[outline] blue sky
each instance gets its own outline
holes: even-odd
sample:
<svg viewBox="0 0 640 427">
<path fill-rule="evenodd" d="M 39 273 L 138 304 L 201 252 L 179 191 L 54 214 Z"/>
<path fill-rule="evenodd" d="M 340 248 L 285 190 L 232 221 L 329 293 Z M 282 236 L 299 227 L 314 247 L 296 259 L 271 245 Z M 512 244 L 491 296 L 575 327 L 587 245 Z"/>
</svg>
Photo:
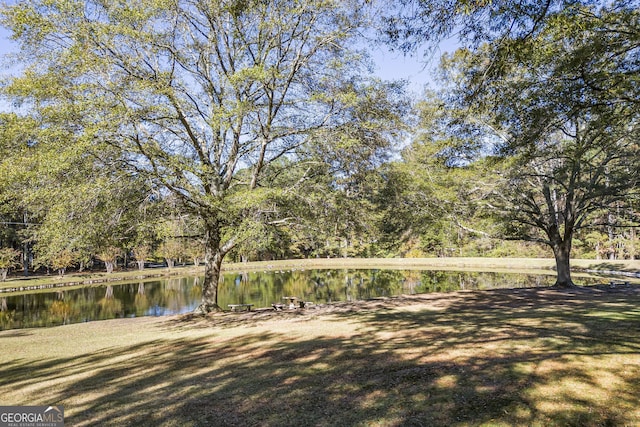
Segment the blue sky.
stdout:
<svg viewBox="0 0 640 427">
<path fill-rule="evenodd" d="M 382 78 L 388 80 L 400 79 L 409 81 L 409 89 L 417 95 L 421 95 L 424 91 L 425 86 L 429 85 L 433 87 L 435 70 L 439 63 L 440 59 L 444 54 L 453 52 L 460 45 L 454 37 L 441 42 L 438 47 L 433 53 L 426 57 L 423 56 L 424 50 L 419 48 L 417 53 L 411 56 L 405 55 L 401 52 L 391 52 L 384 46 L 377 47 L 373 52 L 374 59 L 378 68 L 376 73 Z"/>
<path fill-rule="evenodd" d="M 5 54 L 10 51 L 15 50 L 15 45 L 12 40 L 9 39 L 10 34 L 9 33 L 4 27 L 0 26 L 0 54 L 4 55 Z"/>
<path fill-rule="evenodd" d="M 377 67 L 376 74 L 386 80 L 396 80 L 394 79 L 408 80 L 410 90 L 419 94 L 424 90 L 424 86 L 431 83 L 432 79 L 433 69 L 438 63 L 434 60 L 426 62 L 420 57 L 416 55 L 412 56 L 405 55 L 401 52 L 392 52 L 381 46 L 376 49 L 373 53 Z"/>
</svg>

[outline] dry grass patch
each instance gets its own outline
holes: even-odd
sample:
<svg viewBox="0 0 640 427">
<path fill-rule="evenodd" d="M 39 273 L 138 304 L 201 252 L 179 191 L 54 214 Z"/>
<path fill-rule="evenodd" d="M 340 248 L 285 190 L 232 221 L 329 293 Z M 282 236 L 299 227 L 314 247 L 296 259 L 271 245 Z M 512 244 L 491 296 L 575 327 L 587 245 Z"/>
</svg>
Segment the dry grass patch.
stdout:
<svg viewBox="0 0 640 427">
<path fill-rule="evenodd" d="M 67 425 L 254 426 L 381 426 L 436 425 L 461 426 L 640 425 L 640 292 L 633 287 L 618 290 L 596 289 L 565 291 L 546 289 L 508 290 L 435 294 L 320 306 L 317 310 L 217 314 L 204 318 L 185 316 L 162 319 L 127 319 L 31 330 L 0 332 L 2 373 L 0 383 L 3 404 L 64 404 Z"/>
</svg>

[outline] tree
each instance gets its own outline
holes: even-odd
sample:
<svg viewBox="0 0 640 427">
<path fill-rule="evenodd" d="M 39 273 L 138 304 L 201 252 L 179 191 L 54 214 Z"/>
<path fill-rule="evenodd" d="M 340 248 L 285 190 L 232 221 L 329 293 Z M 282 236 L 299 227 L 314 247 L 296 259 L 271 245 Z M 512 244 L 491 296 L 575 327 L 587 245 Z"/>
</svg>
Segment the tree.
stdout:
<svg viewBox="0 0 640 427">
<path fill-rule="evenodd" d="M 383 37 L 392 46 L 412 53 L 424 46 L 426 53 L 435 51 L 439 42 L 454 35 L 461 47 L 481 54 L 482 64 L 477 67 L 473 85 L 469 85 L 468 100 L 485 84 L 490 85 L 500 80 L 511 68 L 511 64 L 523 60 L 536 49 L 554 55 L 553 43 L 568 44 L 562 53 L 566 56 L 556 58 L 556 70 L 564 72 L 564 77 L 556 72 L 555 77 L 561 78 L 565 84 L 564 93 L 573 93 L 573 99 L 582 94 L 582 100 L 599 100 L 595 102 L 622 102 L 639 106 L 640 102 L 637 67 L 637 54 L 640 42 L 639 20 L 640 4 L 637 0 L 479 0 L 403 0 L 384 17 Z M 579 101 L 572 108 L 583 106 Z"/>
<path fill-rule="evenodd" d="M 263 180 L 271 164 L 284 157 L 294 158 L 310 134 L 324 128 L 339 128 L 352 118 L 340 113 L 360 101 L 352 83 L 362 71 L 363 56 L 350 48 L 365 17 L 359 2 L 309 0 L 304 2 L 281 0 L 272 2 L 220 0 L 143 1 L 125 5 L 97 1 L 77 2 L 69 0 L 40 1 L 32 0 L 3 8 L 2 19 L 24 51 L 25 74 L 13 80 L 5 92 L 31 102 L 32 111 L 40 116 L 53 115 L 72 125 L 74 141 L 107 146 L 119 152 L 120 167 L 147 178 L 163 192 L 168 192 L 178 199 L 182 208 L 202 221 L 204 247 L 205 275 L 200 313 L 218 309 L 217 288 L 222 260 L 233 247 L 252 237 L 251 224 L 272 222 L 280 218 L 278 200 L 292 193 L 266 187 Z M 300 192 L 301 185 L 290 188 Z"/>
<path fill-rule="evenodd" d="M 140 231 L 141 223 L 153 221 L 157 203 L 152 201 L 149 182 L 120 168 L 121 160 L 115 151 L 107 146 L 74 139 L 73 119 L 52 108 L 45 114 L 21 117 L 16 114 L 5 114 L 0 118 L 3 156 L 0 160 L 0 201 L 24 212 L 24 225 L 21 229 L 21 236 L 34 248 L 36 264 L 60 270 L 77 264 L 81 270 L 88 265 L 96 252 L 113 245 L 126 249 Z"/>
<path fill-rule="evenodd" d="M 476 51 L 460 50 L 450 61 L 452 80 L 458 85 L 449 101 L 471 113 L 466 117 L 477 130 L 476 139 L 484 144 L 491 140 L 496 157 L 487 159 L 491 172 L 500 177 L 492 191 L 494 198 L 490 208 L 499 213 L 506 224 L 505 235 L 543 242 L 552 247 L 556 261 L 558 286 L 572 286 L 569 263 L 574 234 L 581 228 L 607 225 L 593 223 L 594 214 L 618 205 L 628 206 L 639 196 L 640 150 L 638 143 L 638 97 L 628 97 L 629 90 L 637 92 L 637 73 L 629 73 L 640 49 L 638 10 L 576 7 L 546 20 L 536 35 L 517 43 L 518 48 L 504 55 L 505 40 L 484 45 Z M 490 59 L 501 57 L 498 72 Z M 603 44 L 613 49 L 613 58 L 610 52 L 602 49 Z"/>
<path fill-rule="evenodd" d="M 627 137 L 619 136 L 619 140 L 602 143 L 601 129 L 594 129 L 586 123 L 580 123 L 575 131 L 575 138 L 568 138 L 562 134 L 550 135 L 534 149 L 527 153 L 518 155 L 508 160 L 508 168 L 500 174 L 500 179 L 493 192 L 493 200 L 505 224 L 504 236 L 545 243 L 552 248 L 556 261 L 557 279 L 556 286 L 571 286 L 570 263 L 572 244 L 576 232 L 582 229 L 607 225 L 594 222 L 594 213 L 603 209 L 609 209 L 613 203 L 637 196 L 638 176 L 638 161 L 633 159 L 640 155 L 637 145 Z"/>
<path fill-rule="evenodd" d="M 24 274 L 27 276 L 31 258 L 31 247 L 28 241 L 28 235 L 25 231 L 32 222 L 30 211 L 24 196 L 33 187 L 28 179 L 23 179 L 28 176 L 32 168 L 26 167 L 22 160 L 26 157 L 22 146 L 29 140 L 30 130 L 33 121 L 20 119 L 16 114 L 0 113 L 0 246 L 16 248 L 20 246 L 23 250 L 23 262 Z"/>
<path fill-rule="evenodd" d="M 50 261 L 51 267 L 57 270 L 60 276 L 64 276 L 66 269 L 74 265 L 76 256 L 68 250 L 64 250 L 59 253 L 52 259 Z"/>
<path fill-rule="evenodd" d="M 417 120 L 411 143 L 402 151 L 400 160 L 386 165 L 380 170 L 386 184 L 380 193 L 376 204 L 381 210 L 380 228 L 383 236 L 383 245 L 390 250 L 402 253 L 429 254 L 440 256 L 450 256 L 463 253 L 463 248 L 469 236 L 487 236 L 487 222 L 475 214 L 479 212 L 478 187 L 483 185 L 482 171 L 478 169 L 473 161 L 481 152 L 482 145 L 477 139 L 473 127 L 461 121 L 453 121 L 457 113 L 453 105 L 445 102 L 434 92 L 428 91 L 416 106 Z"/>
<path fill-rule="evenodd" d="M 158 250 L 158 254 L 166 261 L 168 269 L 174 268 L 176 260 L 179 260 L 185 256 L 185 248 L 183 244 L 178 239 L 172 238 L 166 238 L 161 244 Z"/>
<path fill-rule="evenodd" d="M 146 260 L 151 256 L 152 253 L 151 246 L 141 244 L 134 247 L 132 251 L 137 264 L 140 271 L 144 270 Z"/>
<path fill-rule="evenodd" d="M 632 9 L 635 0 L 627 1 L 606 2 L 601 0 L 427 0 L 403 0 L 387 9 L 387 14 L 383 17 L 382 36 L 388 43 L 407 52 L 426 47 L 428 53 L 436 49 L 438 43 L 454 35 L 460 44 L 466 47 L 477 47 L 484 42 L 499 43 L 503 41 L 523 40 L 536 35 L 550 17 L 576 6 L 603 5 L 625 5 Z"/>
<path fill-rule="evenodd" d="M 105 268 L 107 273 L 110 274 L 114 271 L 118 258 L 122 256 L 122 252 L 120 248 L 114 246 L 105 247 L 100 249 L 96 255 L 99 259 L 105 263 Z"/>
<path fill-rule="evenodd" d="M 16 258 L 19 254 L 19 252 L 11 248 L 0 248 L 0 281 L 5 281 L 9 270 L 16 265 Z"/>
</svg>

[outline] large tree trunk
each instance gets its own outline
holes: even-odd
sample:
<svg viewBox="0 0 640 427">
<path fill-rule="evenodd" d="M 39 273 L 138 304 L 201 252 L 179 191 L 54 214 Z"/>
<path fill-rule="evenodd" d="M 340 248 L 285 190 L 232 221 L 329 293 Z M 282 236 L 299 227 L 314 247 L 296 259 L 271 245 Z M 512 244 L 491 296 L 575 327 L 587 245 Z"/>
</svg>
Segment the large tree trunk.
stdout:
<svg viewBox="0 0 640 427">
<path fill-rule="evenodd" d="M 202 287 L 202 299 L 201 303 L 195 310 L 195 314 L 205 314 L 214 311 L 220 311 L 221 309 L 218 304 L 218 287 L 221 271 L 222 262 L 225 254 L 222 250 L 221 246 L 220 231 L 216 225 L 209 225 L 205 231 L 205 256 L 204 254 L 205 270 L 204 281 Z"/>
<path fill-rule="evenodd" d="M 570 261 L 571 243 L 566 241 L 559 242 L 553 245 L 553 250 L 555 258 L 556 264 L 557 279 L 555 285 L 555 286 L 565 288 L 575 286 L 571 279 L 570 266 Z"/>
</svg>

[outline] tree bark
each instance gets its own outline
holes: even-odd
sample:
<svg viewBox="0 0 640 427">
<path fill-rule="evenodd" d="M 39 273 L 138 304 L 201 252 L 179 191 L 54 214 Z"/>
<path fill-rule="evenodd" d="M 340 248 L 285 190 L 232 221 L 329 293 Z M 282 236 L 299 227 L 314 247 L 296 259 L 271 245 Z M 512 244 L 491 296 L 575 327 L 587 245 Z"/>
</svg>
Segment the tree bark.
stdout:
<svg viewBox="0 0 640 427">
<path fill-rule="evenodd" d="M 573 287 L 576 285 L 572 282 L 570 268 L 570 262 L 571 242 L 563 241 L 553 245 L 553 250 L 555 258 L 556 264 L 557 279 L 555 285 L 557 287 L 566 288 Z"/>
<path fill-rule="evenodd" d="M 204 281 L 202 287 L 202 299 L 201 303 L 195 310 L 195 314 L 204 314 L 215 311 L 222 311 L 218 304 L 218 287 L 221 271 L 222 262 L 225 254 L 221 248 L 220 230 L 217 224 L 211 224 L 206 226 L 204 244 L 205 242 L 205 251 L 204 258 L 205 268 Z"/>
</svg>

